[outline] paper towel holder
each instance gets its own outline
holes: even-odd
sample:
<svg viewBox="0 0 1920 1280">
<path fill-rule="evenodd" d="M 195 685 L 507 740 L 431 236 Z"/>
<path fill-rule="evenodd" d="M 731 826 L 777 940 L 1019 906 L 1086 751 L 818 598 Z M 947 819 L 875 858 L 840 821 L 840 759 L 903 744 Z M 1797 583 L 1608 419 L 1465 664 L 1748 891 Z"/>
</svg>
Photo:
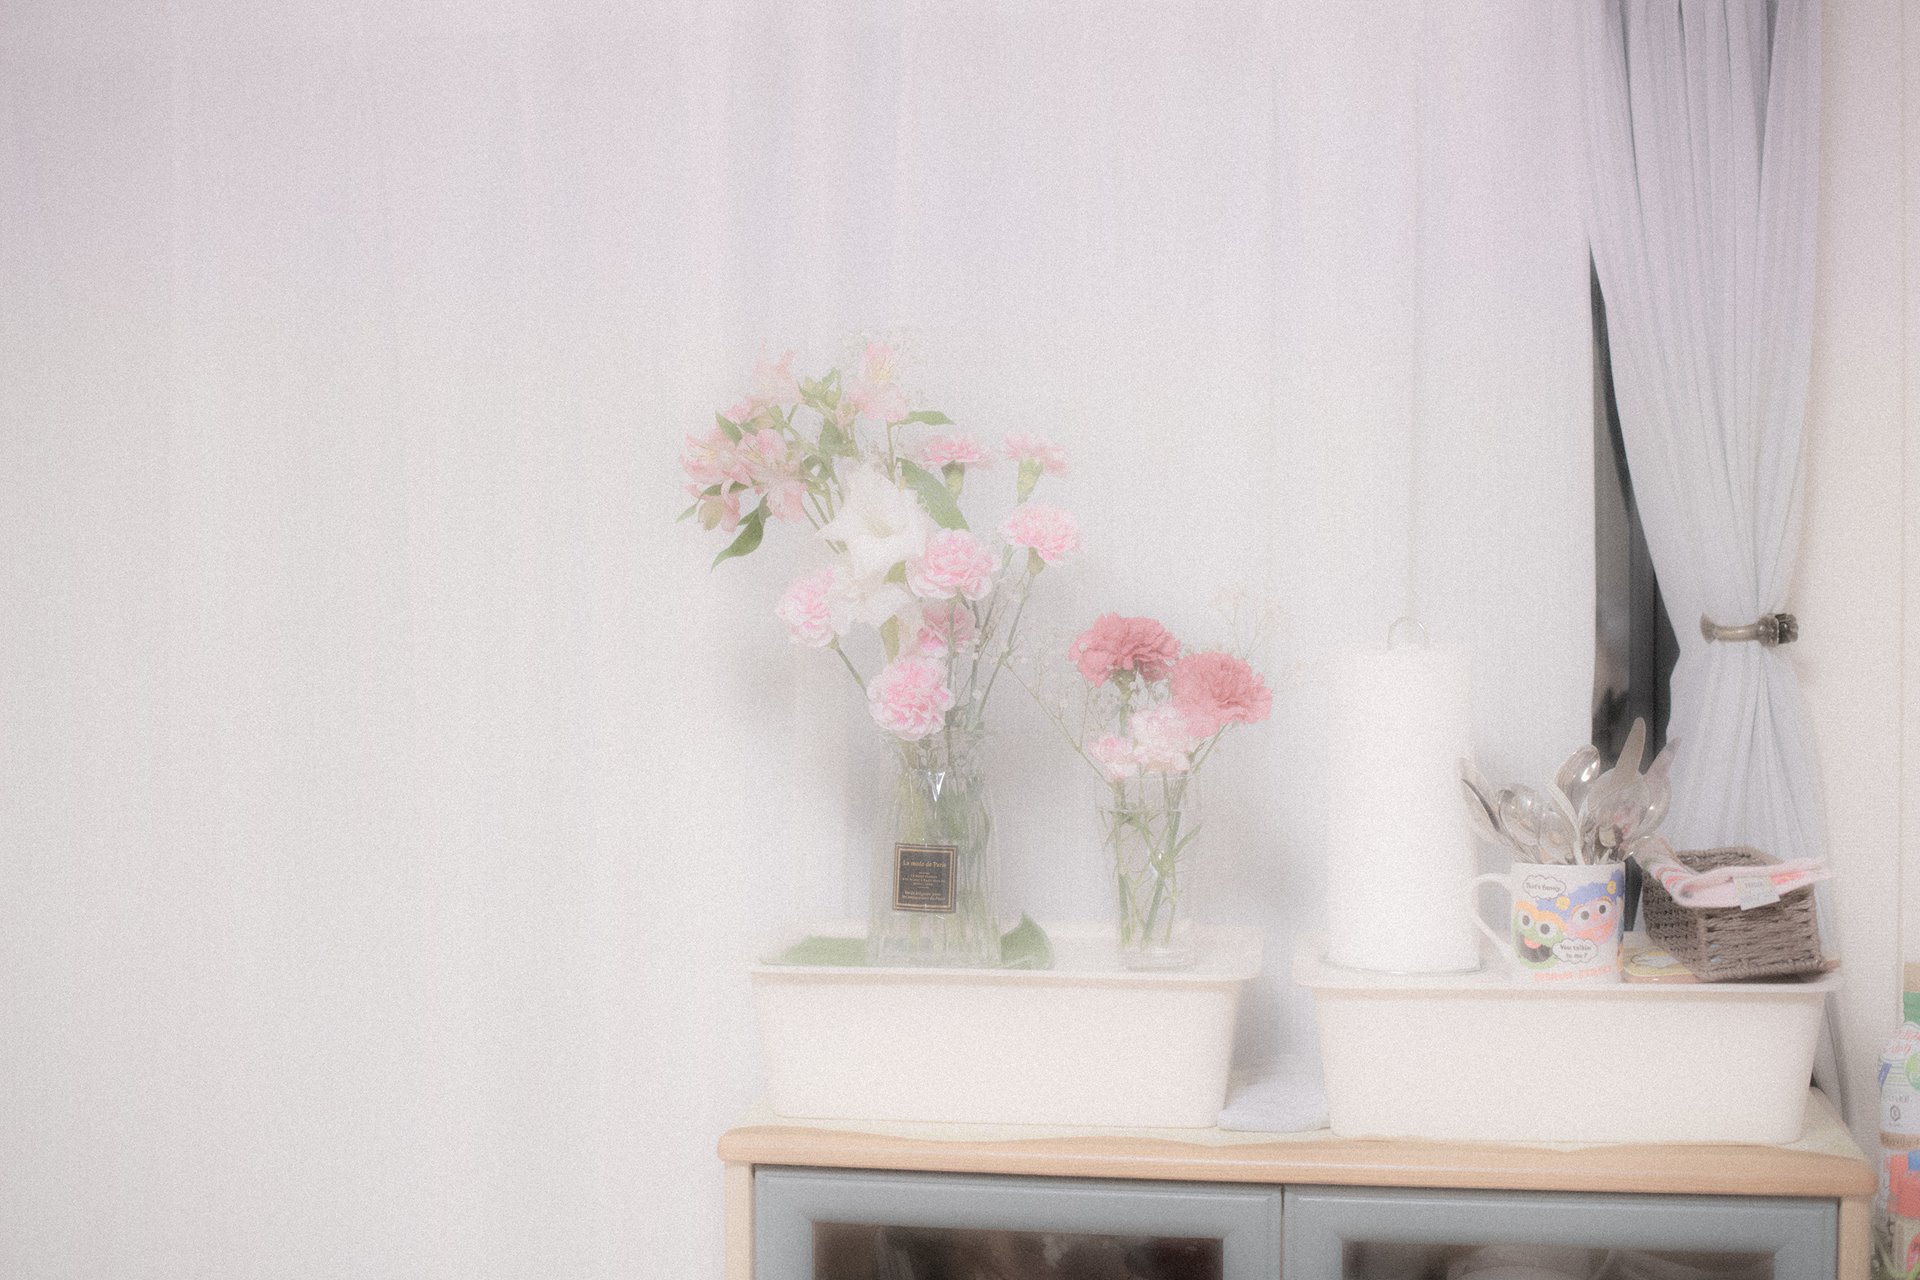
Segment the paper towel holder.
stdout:
<svg viewBox="0 0 1920 1280">
<path fill-rule="evenodd" d="M 1426 627 L 1414 615 L 1400 615 L 1390 626 L 1388 632 L 1388 649 L 1398 649 L 1412 647 L 1426 649 L 1431 647 L 1431 637 Z M 1417 633 L 1417 640 L 1410 640 L 1403 634 L 1403 628 L 1410 628 Z"/>
</svg>

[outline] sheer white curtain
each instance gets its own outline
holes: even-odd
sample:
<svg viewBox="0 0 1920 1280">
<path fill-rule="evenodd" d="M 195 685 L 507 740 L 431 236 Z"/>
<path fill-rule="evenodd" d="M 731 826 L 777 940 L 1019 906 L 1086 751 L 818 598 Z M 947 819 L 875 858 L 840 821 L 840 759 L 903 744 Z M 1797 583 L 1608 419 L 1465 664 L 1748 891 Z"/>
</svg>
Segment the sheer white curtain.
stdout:
<svg viewBox="0 0 1920 1280">
<path fill-rule="evenodd" d="M 1817 0 L 1689 0 L 1685 3 L 1583 5 L 1594 256 L 1606 304 L 1623 435 L 1654 564 L 1682 649 L 1674 675 L 1670 732 L 1678 738 L 1670 835 L 1685 848 L 1744 842 L 1785 857 L 1820 855 L 1825 844 L 1814 741 L 1788 649 L 1704 640 L 1699 619 L 1734 627 L 1785 609 L 1799 532 L 1802 436 L 1811 348 L 1819 102 L 1819 8 Z"/>
<path fill-rule="evenodd" d="M 1035 430 L 1067 445 L 1090 555 L 1050 602 L 1062 630 L 1102 608 L 1152 612 L 1205 637 L 1213 591 L 1235 583 L 1280 596 L 1290 620 L 1266 662 L 1289 673 L 1272 723 L 1209 766 L 1218 914 L 1268 930 L 1269 976 L 1245 1007 L 1248 1052 L 1298 1045 L 1307 1027 L 1286 981 L 1291 938 L 1317 918 L 1321 656 L 1413 610 L 1476 652 L 1481 740 L 1494 770 L 1537 773 L 1586 734 L 1592 594 L 1585 260 L 1559 9 L 1523 0 L 1343 7 L 1293 0 L 1202 4 L 391 2 L 298 7 L 230 0 L 27 0 L 0 16 L 0 778 L 0 1256 L 22 1274 L 589 1276 L 718 1274 L 719 1177 L 712 1141 L 754 1095 L 756 1068 L 744 966 L 772 929 L 858 906 L 879 749 L 835 671 L 783 646 L 768 607 L 801 558 L 779 543 L 708 576 L 709 542 L 679 525 L 678 440 L 731 398 L 761 351 L 830 358 L 849 331 L 890 332 L 927 397 L 977 431 Z M 1006 702 L 998 780 L 1012 907 L 1052 919 L 1105 911 L 1091 823 L 1069 803 L 1075 776 L 1037 714 Z"/>
</svg>

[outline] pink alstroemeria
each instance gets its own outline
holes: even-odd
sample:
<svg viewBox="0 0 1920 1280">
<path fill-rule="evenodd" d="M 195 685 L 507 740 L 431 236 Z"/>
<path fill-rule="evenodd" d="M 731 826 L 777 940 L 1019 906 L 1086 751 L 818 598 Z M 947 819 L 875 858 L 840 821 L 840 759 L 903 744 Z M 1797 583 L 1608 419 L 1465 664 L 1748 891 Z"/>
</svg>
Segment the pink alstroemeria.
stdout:
<svg viewBox="0 0 1920 1280">
<path fill-rule="evenodd" d="M 779 432 L 771 429 L 762 429 L 746 440 L 742 448 L 754 489 L 766 497 L 770 513 L 780 519 L 797 521 L 805 517 L 804 499 L 809 491 L 799 469 L 800 460 Z"/>
<path fill-rule="evenodd" d="M 865 349 L 860 373 L 848 382 L 842 400 L 856 414 L 888 425 L 903 421 L 912 410 L 894 380 L 894 357 L 890 347 L 884 343 L 870 342 Z"/>
<path fill-rule="evenodd" d="M 719 529 L 725 532 L 731 532 L 736 529 L 741 519 L 740 490 L 736 489 L 718 494 L 709 494 L 698 484 L 688 485 L 688 491 L 696 500 L 696 516 L 703 528 L 708 530 Z"/>
<path fill-rule="evenodd" d="M 791 369 L 794 353 L 789 349 L 777 363 L 762 358 L 756 364 L 753 376 L 752 402 L 760 408 L 771 406 L 783 409 L 789 409 L 799 404 L 802 398 L 798 380 Z"/>
<path fill-rule="evenodd" d="M 752 482 L 747 460 L 742 456 L 740 446 L 717 424 L 707 435 L 699 437 L 688 435 L 680 463 L 690 480 L 698 487 L 735 484 L 746 486 Z"/>
</svg>

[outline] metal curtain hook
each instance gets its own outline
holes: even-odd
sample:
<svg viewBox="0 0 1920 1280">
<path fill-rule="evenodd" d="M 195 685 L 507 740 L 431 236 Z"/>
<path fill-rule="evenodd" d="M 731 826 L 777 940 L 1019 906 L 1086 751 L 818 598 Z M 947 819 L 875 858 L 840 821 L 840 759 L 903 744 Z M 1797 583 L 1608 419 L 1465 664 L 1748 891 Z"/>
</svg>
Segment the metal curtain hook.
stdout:
<svg viewBox="0 0 1920 1280">
<path fill-rule="evenodd" d="M 1798 639 L 1799 631 L 1797 620 L 1793 614 L 1782 612 L 1763 616 L 1755 622 L 1738 626 L 1723 626 L 1714 622 L 1704 614 L 1700 618 L 1700 627 L 1703 637 L 1710 642 L 1736 642 L 1753 641 L 1769 648 L 1791 643 Z"/>
</svg>

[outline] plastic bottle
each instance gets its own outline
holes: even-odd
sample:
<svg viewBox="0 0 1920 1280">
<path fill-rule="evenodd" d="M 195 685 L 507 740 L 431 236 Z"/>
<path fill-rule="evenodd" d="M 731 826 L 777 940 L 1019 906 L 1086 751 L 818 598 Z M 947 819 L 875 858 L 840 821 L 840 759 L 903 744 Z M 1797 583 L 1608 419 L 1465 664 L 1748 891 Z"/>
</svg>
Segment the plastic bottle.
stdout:
<svg viewBox="0 0 1920 1280">
<path fill-rule="evenodd" d="M 1876 1254 L 1884 1274 L 1897 1277 L 1911 1276 L 1920 1265 L 1920 1252 L 1907 1256 L 1920 1232 L 1920 1106 L 1920 964 L 1906 964 L 1903 974 L 1903 1021 L 1886 1048 L 1879 1065 L 1881 1159 L 1875 1204 Z"/>
<path fill-rule="evenodd" d="M 1905 1277 L 1920 1274 L 1920 1149 L 1903 1153 L 1883 1153 L 1882 1177 L 1888 1188 L 1887 1212 L 1885 1216 L 1887 1247 L 1883 1268 L 1890 1276 Z"/>
</svg>

